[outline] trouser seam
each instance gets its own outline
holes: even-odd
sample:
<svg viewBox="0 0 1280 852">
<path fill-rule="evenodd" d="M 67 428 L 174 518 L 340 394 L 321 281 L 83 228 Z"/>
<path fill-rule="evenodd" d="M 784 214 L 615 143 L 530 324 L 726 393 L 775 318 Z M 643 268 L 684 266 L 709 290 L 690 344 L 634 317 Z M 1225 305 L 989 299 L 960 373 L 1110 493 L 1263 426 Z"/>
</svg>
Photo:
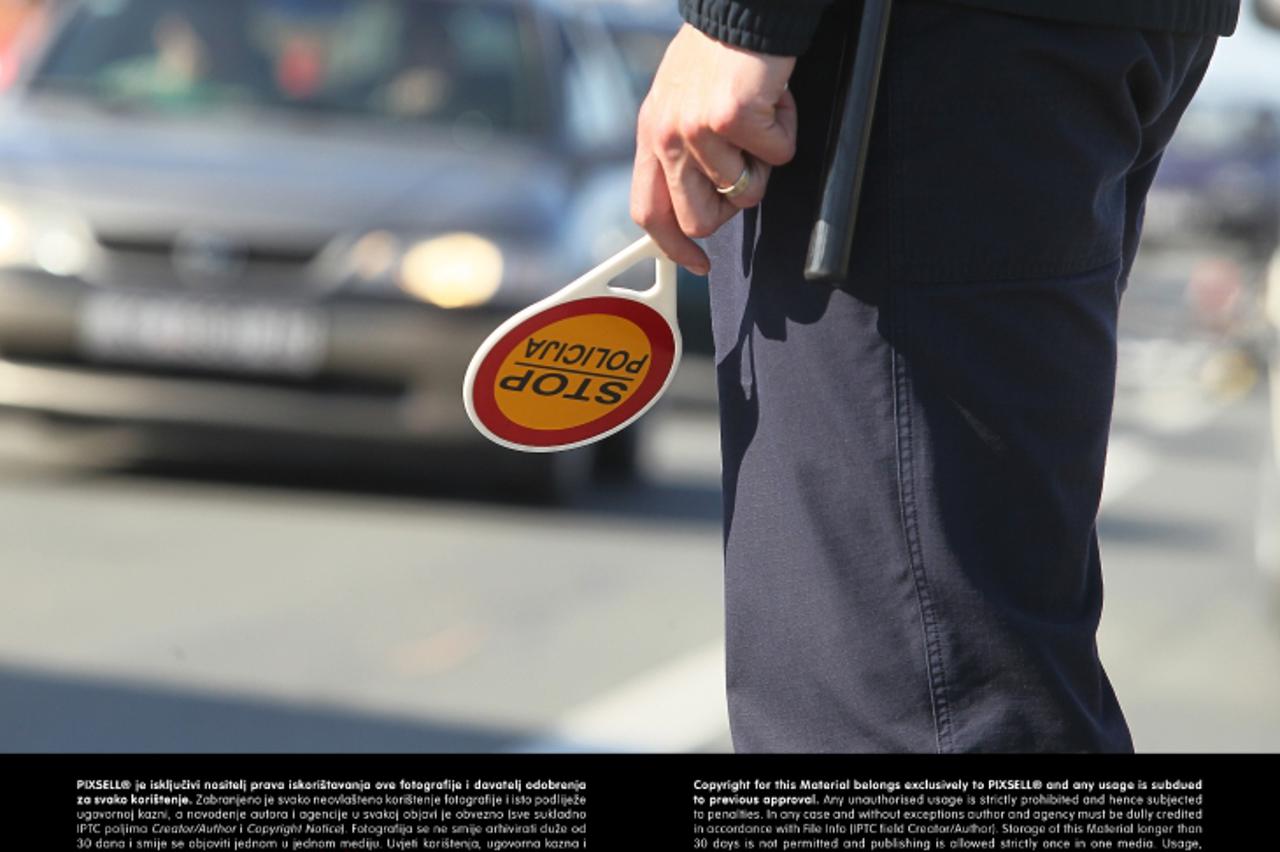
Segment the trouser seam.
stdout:
<svg viewBox="0 0 1280 852">
<path fill-rule="evenodd" d="M 898 330 L 899 345 L 891 348 L 899 498 L 902 528 L 909 566 L 913 579 L 921 621 L 926 670 L 938 753 L 953 752 L 950 709 L 941 635 L 925 569 L 919 527 L 915 475 L 914 437 L 911 404 L 910 369 L 900 347 L 903 336 L 903 322 L 898 311 L 894 310 L 894 322 Z"/>
</svg>

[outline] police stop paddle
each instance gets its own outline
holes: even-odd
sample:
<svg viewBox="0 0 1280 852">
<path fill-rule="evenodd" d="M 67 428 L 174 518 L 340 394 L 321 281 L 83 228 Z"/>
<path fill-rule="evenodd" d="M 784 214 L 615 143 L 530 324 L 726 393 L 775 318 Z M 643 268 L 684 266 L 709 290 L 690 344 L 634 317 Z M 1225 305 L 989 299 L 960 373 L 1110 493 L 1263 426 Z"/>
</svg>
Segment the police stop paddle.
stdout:
<svg viewBox="0 0 1280 852">
<path fill-rule="evenodd" d="M 669 386 L 681 355 L 681 340 L 676 319 L 677 270 L 648 235 L 572 283 L 507 320 L 486 339 L 472 359 L 464 381 L 464 400 L 468 416 L 483 435 L 508 448 L 531 452 L 564 450 L 589 444 L 621 430 L 644 414 Z M 656 277 L 651 287 L 642 291 L 613 287 L 610 282 L 632 267 L 652 259 Z"/>
</svg>

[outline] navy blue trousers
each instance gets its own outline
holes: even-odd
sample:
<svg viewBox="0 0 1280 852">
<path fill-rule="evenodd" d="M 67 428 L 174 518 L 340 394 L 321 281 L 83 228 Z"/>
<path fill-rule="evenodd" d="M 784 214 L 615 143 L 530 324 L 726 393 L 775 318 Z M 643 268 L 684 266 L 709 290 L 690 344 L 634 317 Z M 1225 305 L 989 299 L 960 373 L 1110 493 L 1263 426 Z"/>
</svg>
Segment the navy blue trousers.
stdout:
<svg viewBox="0 0 1280 852">
<path fill-rule="evenodd" d="M 850 277 L 838 287 L 805 283 L 801 270 L 816 201 L 840 36 L 851 4 L 839 4 L 792 80 L 801 118 L 798 158 L 773 174 L 765 203 L 738 217 L 711 240 L 711 290 L 722 420 L 728 699 L 734 747 L 741 752 L 1127 751 L 1133 748 L 1121 707 L 1099 660 L 1095 637 L 1104 598 L 1096 523 L 1114 392 L 1117 312 L 1140 230 L 1143 201 L 1162 151 L 1210 59 L 1214 38 L 1058 24 L 943 4 L 900 2 L 894 11 Z"/>
</svg>

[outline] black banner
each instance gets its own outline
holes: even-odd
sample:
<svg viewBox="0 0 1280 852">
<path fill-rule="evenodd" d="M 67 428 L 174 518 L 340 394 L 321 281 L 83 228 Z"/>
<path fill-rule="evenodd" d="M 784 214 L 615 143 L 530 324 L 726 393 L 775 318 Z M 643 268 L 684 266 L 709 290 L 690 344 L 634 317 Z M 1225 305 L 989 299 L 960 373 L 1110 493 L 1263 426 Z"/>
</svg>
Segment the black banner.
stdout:
<svg viewBox="0 0 1280 852">
<path fill-rule="evenodd" d="M 1154 755 L 1131 757 L 1067 756 L 653 755 L 10 755 L 5 758 L 0 846 L 43 850 L 587 850 L 946 850 L 1225 850 L 1267 848 L 1274 844 L 1272 790 L 1280 763 L 1274 756 Z"/>
</svg>

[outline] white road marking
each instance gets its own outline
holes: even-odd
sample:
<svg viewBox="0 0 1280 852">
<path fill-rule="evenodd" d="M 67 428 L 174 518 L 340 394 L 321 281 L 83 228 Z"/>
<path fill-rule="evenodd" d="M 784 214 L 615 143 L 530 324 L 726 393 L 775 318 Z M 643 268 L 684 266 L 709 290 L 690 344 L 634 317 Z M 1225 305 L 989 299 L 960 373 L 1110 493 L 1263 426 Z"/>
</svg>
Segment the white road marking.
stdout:
<svg viewBox="0 0 1280 852">
<path fill-rule="evenodd" d="M 520 752 L 641 752 L 679 753 L 694 750 L 727 736 L 728 729 L 725 693 L 725 652 L 723 643 L 717 642 L 639 676 L 570 712 L 542 737 L 519 747 Z"/>
</svg>

